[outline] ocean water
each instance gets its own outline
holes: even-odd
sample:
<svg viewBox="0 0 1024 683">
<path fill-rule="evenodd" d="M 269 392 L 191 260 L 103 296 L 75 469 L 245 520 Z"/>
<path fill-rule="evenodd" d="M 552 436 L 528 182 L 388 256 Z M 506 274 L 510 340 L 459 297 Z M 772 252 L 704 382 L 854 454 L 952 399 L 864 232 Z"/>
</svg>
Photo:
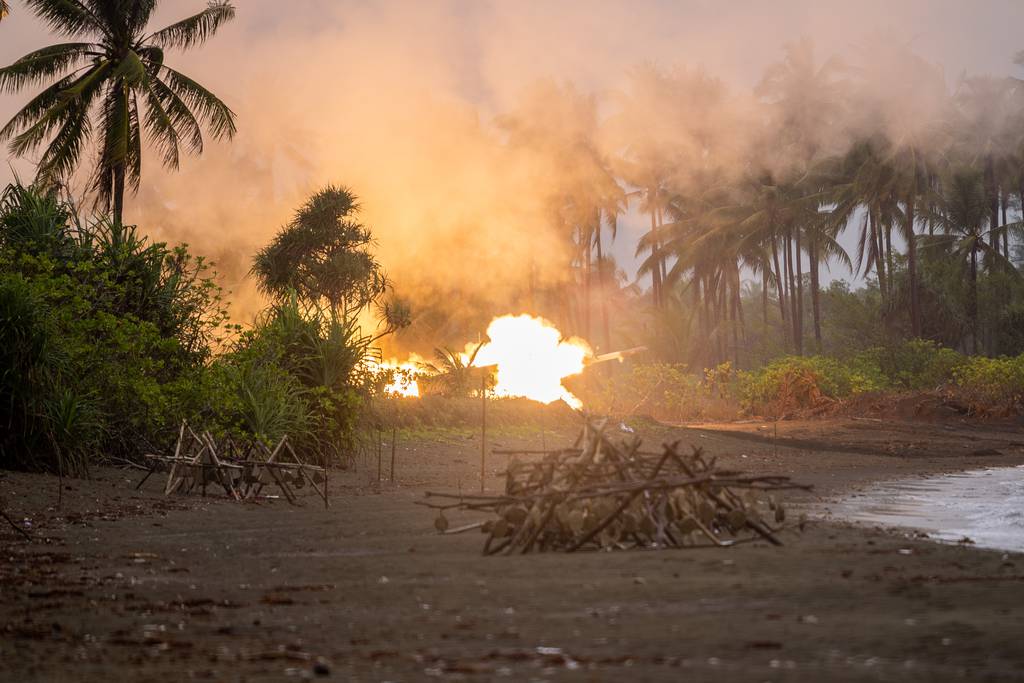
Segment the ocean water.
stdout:
<svg viewBox="0 0 1024 683">
<path fill-rule="evenodd" d="M 1024 552 L 1024 466 L 981 469 L 952 474 L 900 480 L 877 484 L 867 490 L 846 496 L 828 507 L 835 518 L 922 530 L 937 540 L 956 542 L 967 537 L 978 547 Z"/>
</svg>

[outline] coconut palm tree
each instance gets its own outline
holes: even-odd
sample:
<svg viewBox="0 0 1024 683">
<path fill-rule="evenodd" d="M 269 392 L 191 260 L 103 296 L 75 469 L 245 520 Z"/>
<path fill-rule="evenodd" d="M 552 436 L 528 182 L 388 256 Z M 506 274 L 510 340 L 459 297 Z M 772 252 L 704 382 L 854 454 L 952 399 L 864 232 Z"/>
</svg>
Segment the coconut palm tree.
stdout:
<svg viewBox="0 0 1024 683">
<path fill-rule="evenodd" d="M 966 168 L 955 172 L 942 183 L 941 189 L 932 200 L 926 216 L 943 234 L 922 237 L 924 248 L 942 250 L 966 265 L 968 272 L 967 316 L 970 324 L 971 345 L 967 350 L 971 353 L 979 353 L 978 304 L 978 261 L 980 255 L 991 263 L 1007 266 L 1008 272 L 1017 272 L 994 244 L 992 237 L 994 230 L 989 224 L 990 215 L 989 198 L 983 172 L 972 168 Z M 1006 227 L 1017 231 L 1019 224 L 1014 224 Z"/>
<path fill-rule="evenodd" d="M 977 76 L 966 78 L 956 96 L 960 117 L 956 122 L 962 138 L 959 142 L 965 157 L 982 168 L 991 235 L 996 253 L 1000 250 L 1001 227 L 1000 210 L 1000 189 L 1005 191 L 1007 184 L 1006 171 L 1012 164 L 1011 160 L 1017 130 L 1010 124 L 1018 111 L 1019 103 L 1012 79 Z"/>
<path fill-rule="evenodd" d="M 143 135 L 144 130 L 167 168 L 178 169 L 182 150 L 198 155 L 203 149 L 202 123 L 215 139 L 231 138 L 236 130 L 235 115 L 226 104 L 191 78 L 164 63 L 164 49 L 186 49 L 202 44 L 235 15 L 234 7 L 226 0 L 217 0 L 197 14 L 149 34 L 145 28 L 159 0 L 25 0 L 29 8 L 58 33 L 78 40 L 52 45 L 30 53 L 0 71 L 0 92 L 14 93 L 56 78 L 16 114 L 0 131 L 0 142 L 10 141 L 11 152 L 21 157 L 45 145 L 37 170 L 39 180 L 47 184 L 65 181 L 78 167 L 82 154 L 92 143 L 98 151 L 90 182 L 100 205 L 112 209 L 115 221 L 121 223 L 126 185 L 136 191 L 141 180 Z"/>
<path fill-rule="evenodd" d="M 798 179 L 808 174 L 835 137 L 834 132 L 844 108 L 844 74 L 847 66 L 835 56 L 820 62 L 816 59 L 814 41 L 806 37 L 786 45 L 783 60 L 769 67 L 754 92 L 771 106 L 774 125 L 784 162 L 791 166 L 786 175 Z M 791 261 L 790 277 L 795 279 L 795 298 L 791 299 L 793 313 L 794 341 L 798 352 L 802 351 L 803 306 L 802 251 L 807 250 L 812 283 L 812 300 L 815 317 L 816 340 L 820 343 L 820 321 L 817 316 L 820 308 L 817 304 L 819 272 L 823 255 L 819 238 L 825 237 L 819 230 L 803 234 L 807 224 L 802 221 L 786 228 L 783 233 L 786 261 Z"/>
</svg>

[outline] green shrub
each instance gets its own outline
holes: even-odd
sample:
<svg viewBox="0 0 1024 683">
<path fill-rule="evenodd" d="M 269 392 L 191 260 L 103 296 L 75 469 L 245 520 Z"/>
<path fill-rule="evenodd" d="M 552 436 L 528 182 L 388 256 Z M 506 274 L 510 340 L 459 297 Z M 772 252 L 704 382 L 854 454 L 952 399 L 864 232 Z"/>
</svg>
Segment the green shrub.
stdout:
<svg viewBox="0 0 1024 683">
<path fill-rule="evenodd" d="M 1016 357 L 989 358 L 985 357 L 969 357 L 955 369 L 954 374 L 957 395 L 973 413 L 1002 415 L 1019 414 L 1024 408 L 1024 354 Z"/>
<path fill-rule="evenodd" d="M 836 359 L 821 356 L 801 357 L 787 356 L 773 361 L 760 370 L 741 374 L 740 391 L 744 408 L 756 414 L 781 416 L 792 411 L 817 407 L 823 403 L 870 391 L 877 391 L 886 388 L 881 373 L 876 366 L 863 360 L 854 364 L 846 364 Z"/>
<path fill-rule="evenodd" d="M 273 442 L 286 434 L 310 457 L 320 461 L 345 461 L 353 448 L 365 394 L 360 368 L 370 353 L 372 340 L 363 334 L 356 321 L 339 319 L 314 306 L 302 306 L 295 297 L 280 301 L 265 312 L 253 327 L 238 338 L 229 352 L 217 361 L 222 404 L 229 408 L 216 411 L 220 428 Z"/>
<path fill-rule="evenodd" d="M 95 401 L 80 390 L 81 385 L 73 380 L 66 343 L 45 301 L 20 274 L 0 276 L 0 420 L 6 429 L 0 441 L 0 465 L 45 469 L 60 464 L 62 469 L 71 473 L 85 471 L 87 451 L 98 445 L 102 430 Z"/>
<path fill-rule="evenodd" d="M 885 378 L 885 382 L 894 388 L 910 390 L 931 390 L 947 384 L 953 380 L 955 371 L 966 359 L 959 353 L 929 340 L 914 339 L 887 347 L 877 347 L 856 355 L 851 363 L 862 363 L 866 366 L 877 367 Z"/>
<path fill-rule="evenodd" d="M 657 363 L 631 363 L 622 366 L 614 365 L 598 366 L 580 378 L 571 378 L 566 383 L 569 389 L 581 397 L 588 410 L 611 415 L 643 415 L 667 422 L 678 422 L 705 419 L 727 419 L 737 414 L 736 400 L 739 376 L 728 362 L 706 370 L 702 375 L 691 372 L 685 364 Z"/>
<path fill-rule="evenodd" d="M 5 435 L 3 461 L 20 467 L 51 468 L 60 460 L 82 470 L 87 459 L 101 453 L 128 458 L 165 447 L 176 436 L 179 420 L 196 416 L 209 405 L 206 365 L 224 327 L 225 313 L 219 291 L 203 259 L 192 257 L 184 247 L 171 248 L 141 236 L 134 227 L 114 224 L 104 219 L 85 224 L 71 222 L 72 211 L 50 194 L 11 185 L 0 200 L 0 273 L 4 273 L 4 324 L 0 368 L 6 393 L 16 392 L 17 400 L 5 402 L 9 411 L 20 410 L 20 430 Z M 26 344 L 38 346 L 39 353 L 25 355 Z"/>
</svg>

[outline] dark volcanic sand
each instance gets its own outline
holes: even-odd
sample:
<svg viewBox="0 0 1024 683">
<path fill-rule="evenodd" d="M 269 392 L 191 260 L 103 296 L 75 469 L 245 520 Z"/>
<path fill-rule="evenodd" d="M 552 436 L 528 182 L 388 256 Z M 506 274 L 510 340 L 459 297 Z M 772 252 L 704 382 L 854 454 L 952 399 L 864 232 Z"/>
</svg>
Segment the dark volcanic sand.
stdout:
<svg viewBox="0 0 1024 683">
<path fill-rule="evenodd" d="M 137 494 L 132 487 L 141 475 L 131 470 L 103 470 L 95 481 L 66 481 L 62 511 L 56 511 L 56 479 L 37 475 L 0 473 L 0 494 L 12 516 L 32 518 L 35 535 L 51 540 L 23 543 L 6 525 L 0 528 L 0 681 L 285 681 L 324 673 L 326 680 L 395 681 L 442 680 L 703 681 L 1024 681 L 1024 556 L 938 544 L 893 532 L 820 521 L 785 534 L 785 548 L 751 545 L 722 550 L 640 551 L 482 558 L 480 534 L 437 536 L 429 512 L 412 504 L 427 490 L 477 487 L 479 440 L 455 436 L 399 442 L 397 487 L 368 484 L 368 468 L 331 477 L 332 507 L 326 511 L 310 497 L 300 509 L 278 502 L 243 505 L 212 498 L 162 498 L 156 476 Z M 816 493 L 793 501 L 797 507 L 883 478 L 1024 462 L 1024 436 L 989 428 L 835 420 L 780 424 L 777 445 L 772 423 L 705 425 L 706 429 L 649 429 L 648 443 L 677 438 L 703 446 L 728 466 L 790 475 L 818 486 Z M 498 435 L 492 446 L 539 446 L 541 439 Z M 488 487 L 495 489 L 504 460 L 494 457 Z M 572 437 L 547 433 L 545 443 L 561 445 Z"/>
</svg>

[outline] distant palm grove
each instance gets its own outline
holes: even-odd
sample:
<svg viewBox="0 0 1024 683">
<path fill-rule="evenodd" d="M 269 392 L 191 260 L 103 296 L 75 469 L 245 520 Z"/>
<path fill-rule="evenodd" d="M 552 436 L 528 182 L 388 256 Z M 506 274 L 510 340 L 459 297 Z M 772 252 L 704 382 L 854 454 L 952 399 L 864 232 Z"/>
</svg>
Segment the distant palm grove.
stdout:
<svg viewBox="0 0 1024 683">
<path fill-rule="evenodd" d="M 767 70 L 751 98 L 741 99 L 702 71 L 641 66 L 631 72 L 626 88 L 604 102 L 567 86 L 541 85 L 535 98 L 551 111 L 549 118 L 512 114 L 502 119 L 511 143 L 548 150 L 565 171 L 553 211 L 575 250 L 573 291 L 550 310 L 568 329 L 606 347 L 643 341 L 662 359 L 708 367 L 727 361 L 751 367 L 783 354 L 842 353 L 919 337 L 971 354 L 1017 354 L 1024 350 L 1024 284 L 1021 280 L 1021 206 L 1024 199 L 1024 82 L 1012 78 L 964 77 L 950 89 L 939 67 L 890 42 L 866 51 L 856 69 L 835 58 L 819 60 L 809 39 L 787 46 L 783 60 Z M 644 214 L 650 222 L 636 249 L 642 260 L 637 284 L 630 285 L 608 254 L 608 244 L 629 207 Z"/>
</svg>

